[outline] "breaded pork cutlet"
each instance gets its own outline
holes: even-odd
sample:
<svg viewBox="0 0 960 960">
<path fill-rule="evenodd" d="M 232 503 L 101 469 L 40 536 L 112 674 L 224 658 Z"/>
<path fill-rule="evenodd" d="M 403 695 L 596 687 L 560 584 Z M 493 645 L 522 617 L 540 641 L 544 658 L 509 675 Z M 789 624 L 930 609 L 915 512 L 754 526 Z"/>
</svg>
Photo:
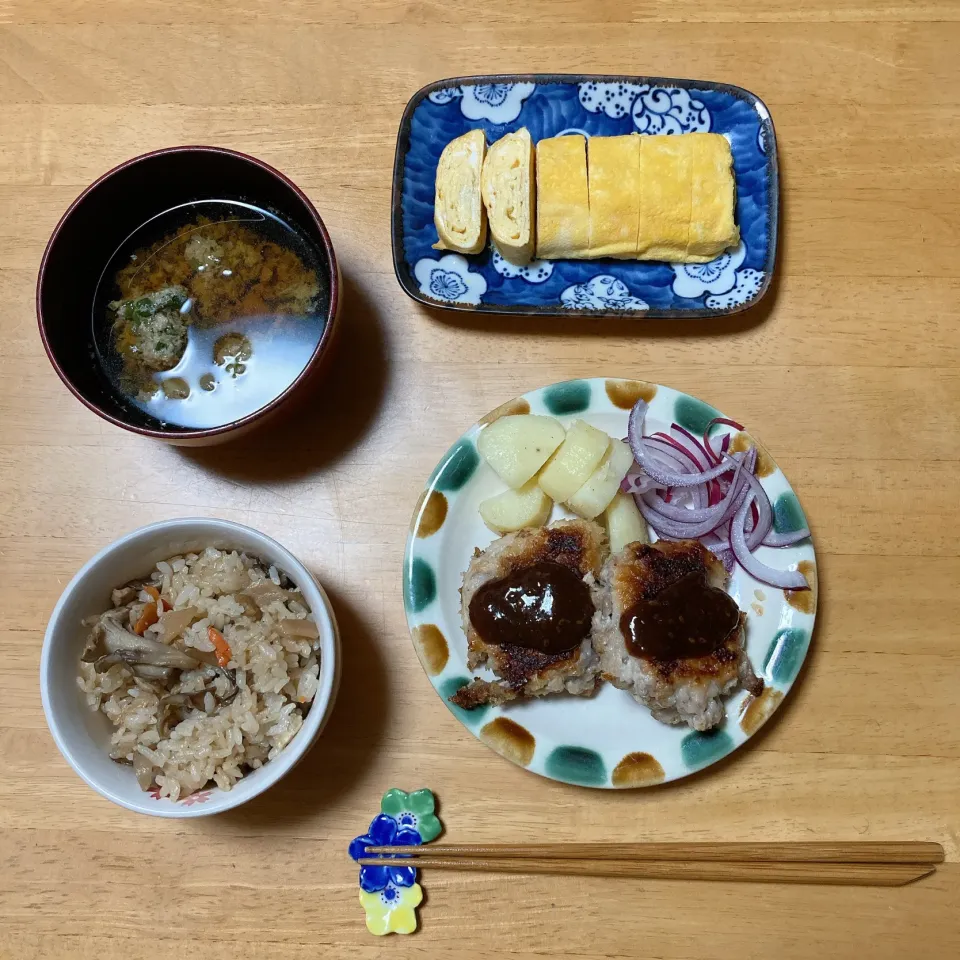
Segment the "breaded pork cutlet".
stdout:
<svg viewBox="0 0 960 960">
<path fill-rule="evenodd" d="M 755 675 L 745 651 L 744 615 L 725 591 L 727 575 L 721 562 L 698 541 L 659 541 L 652 545 L 633 542 L 607 561 L 601 575 L 603 590 L 593 626 L 593 641 L 600 658 L 602 676 L 648 707 L 657 719 L 670 724 L 686 724 L 700 732 L 719 725 L 726 715 L 722 698 L 741 686 L 758 695 L 764 684 Z"/>
<path fill-rule="evenodd" d="M 598 599 L 597 578 L 608 553 L 607 535 L 599 525 L 585 520 L 558 521 L 546 527 L 525 529 L 500 537 L 485 550 L 476 552 L 464 576 L 461 590 L 463 627 L 468 641 L 468 666 L 472 670 L 487 666 L 500 678 L 492 682 L 476 678 L 451 697 L 451 702 L 468 709 L 485 704 L 565 692 L 576 695 L 591 695 L 596 688 L 600 666 L 589 635 Z"/>
</svg>

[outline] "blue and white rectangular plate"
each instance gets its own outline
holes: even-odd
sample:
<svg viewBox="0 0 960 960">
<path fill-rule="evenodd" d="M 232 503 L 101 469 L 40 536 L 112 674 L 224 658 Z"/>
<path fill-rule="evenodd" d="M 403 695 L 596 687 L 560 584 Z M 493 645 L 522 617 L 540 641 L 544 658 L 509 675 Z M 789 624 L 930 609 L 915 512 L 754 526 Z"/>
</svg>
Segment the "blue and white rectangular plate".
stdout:
<svg viewBox="0 0 960 960">
<path fill-rule="evenodd" d="M 431 83 L 416 93 L 406 107 L 399 131 L 394 173 L 392 241 L 395 271 L 406 294 L 428 306 L 497 314 L 665 317 L 711 317 L 739 312 L 755 304 L 770 286 L 775 262 L 778 213 L 778 170 L 774 129 L 766 106 L 753 94 L 737 86 L 702 81 L 595 75 L 509 75 L 454 78 Z M 438 238 L 433 219 L 435 176 L 440 153 L 448 142 L 471 129 L 483 127 L 489 143 L 525 125 L 535 141 L 567 133 L 609 136 L 638 132 L 642 134 L 721 133 L 731 141 L 737 190 L 736 218 L 743 238 L 739 247 L 704 265 L 608 259 L 536 261 L 523 268 L 510 264 L 490 247 L 473 257 L 433 250 Z"/>
</svg>

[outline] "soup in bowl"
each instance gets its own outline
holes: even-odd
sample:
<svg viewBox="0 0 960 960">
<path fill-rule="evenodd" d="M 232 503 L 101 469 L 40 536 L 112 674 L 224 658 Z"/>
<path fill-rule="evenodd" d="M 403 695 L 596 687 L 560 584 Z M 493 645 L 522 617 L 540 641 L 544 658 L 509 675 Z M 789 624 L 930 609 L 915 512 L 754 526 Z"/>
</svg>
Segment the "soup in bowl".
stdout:
<svg viewBox="0 0 960 960">
<path fill-rule="evenodd" d="M 304 194 L 280 173 L 259 160 L 217 147 L 182 147 L 143 155 L 104 175 L 77 199 L 57 226 L 45 252 L 38 284 L 38 315 L 45 348 L 60 377 L 81 401 L 107 420 L 138 433 L 181 444 L 206 444 L 238 436 L 285 408 L 318 380 L 333 338 L 339 304 L 339 274 L 326 227 Z"/>
</svg>

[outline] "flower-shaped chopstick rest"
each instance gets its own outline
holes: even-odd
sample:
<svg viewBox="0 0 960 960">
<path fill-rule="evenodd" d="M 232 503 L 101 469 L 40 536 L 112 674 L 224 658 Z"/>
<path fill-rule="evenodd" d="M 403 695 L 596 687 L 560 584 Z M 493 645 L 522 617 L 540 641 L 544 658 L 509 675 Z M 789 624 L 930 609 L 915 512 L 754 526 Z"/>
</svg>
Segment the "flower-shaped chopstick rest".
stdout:
<svg viewBox="0 0 960 960">
<path fill-rule="evenodd" d="M 359 877 L 360 890 L 359 899 L 365 911 L 367 930 L 378 936 L 390 933 L 409 934 L 417 929 L 416 907 L 423 901 L 423 891 L 417 883 L 417 869 L 403 865 L 402 859 L 398 859 L 396 866 L 361 866 Z M 366 856 L 367 846 L 418 845 L 432 841 L 440 834 L 442 827 L 435 813 L 435 801 L 431 790 L 421 789 L 410 793 L 394 788 L 385 793 L 381 802 L 381 812 L 372 820 L 366 834 L 354 839 L 348 849 L 354 861 Z"/>
</svg>

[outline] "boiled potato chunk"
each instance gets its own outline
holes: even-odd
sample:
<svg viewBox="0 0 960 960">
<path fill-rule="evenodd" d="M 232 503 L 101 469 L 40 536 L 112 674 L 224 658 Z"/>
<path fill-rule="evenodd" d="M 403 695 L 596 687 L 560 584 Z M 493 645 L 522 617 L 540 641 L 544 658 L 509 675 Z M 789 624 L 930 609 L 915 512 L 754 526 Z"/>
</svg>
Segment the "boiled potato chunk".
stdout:
<svg viewBox="0 0 960 960">
<path fill-rule="evenodd" d="M 604 513 L 610 544 L 611 553 L 617 553 L 627 545 L 635 542 L 650 543 L 648 526 L 631 495 L 618 492 Z"/>
<path fill-rule="evenodd" d="M 581 420 L 576 420 L 568 431 L 565 440 L 540 474 L 539 481 L 542 488 L 556 502 L 566 501 L 586 483 L 605 455 L 611 443 L 609 436 L 604 432 L 593 427 Z"/>
<path fill-rule="evenodd" d="M 621 483 L 634 461 L 633 453 L 628 445 L 619 439 L 610 440 L 610 446 L 602 461 L 583 486 L 576 491 L 567 501 L 567 506 L 584 519 L 591 520 L 603 513 L 618 491 Z"/>
<path fill-rule="evenodd" d="M 534 476 L 563 442 L 565 435 L 564 427 L 552 417 L 525 414 L 503 416 L 484 428 L 477 441 L 478 451 L 501 478 L 513 489 L 521 488 Z"/>
<path fill-rule="evenodd" d="M 536 527 L 544 525 L 549 519 L 553 504 L 549 497 L 544 493 L 535 479 L 530 480 L 518 490 L 511 489 L 480 503 L 479 510 L 481 517 L 488 528 L 497 533 L 507 533 L 527 527 Z"/>
</svg>

